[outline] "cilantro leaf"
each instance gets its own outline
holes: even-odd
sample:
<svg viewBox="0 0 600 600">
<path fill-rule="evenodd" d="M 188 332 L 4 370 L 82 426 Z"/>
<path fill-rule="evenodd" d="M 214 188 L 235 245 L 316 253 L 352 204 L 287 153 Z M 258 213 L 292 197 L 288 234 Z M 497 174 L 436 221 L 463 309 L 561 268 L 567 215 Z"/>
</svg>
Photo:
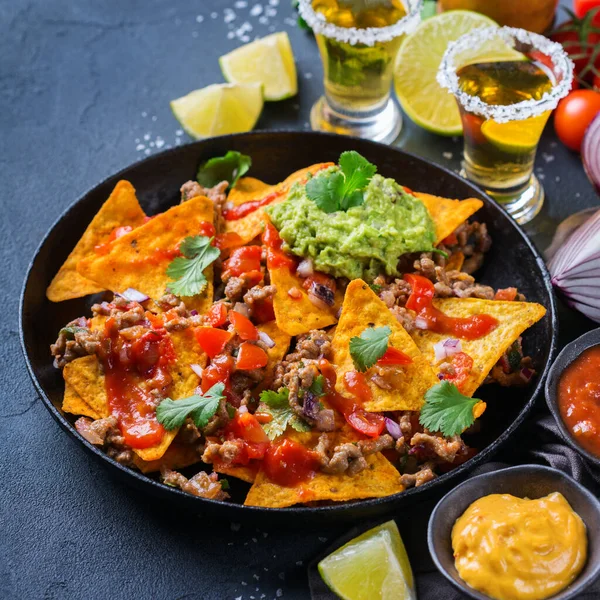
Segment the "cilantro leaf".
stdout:
<svg viewBox="0 0 600 600">
<path fill-rule="evenodd" d="M 303 432 L 310 431 L 310 427 L 306 422 L 296 415 L 289 404 L 289 390 L 286 388 L 279 392 L 268 390 L 261 392 L 260 399 L 265 405 L 260 411 L 272 415 L 272 420 L 262 426 L 270 440 L 273 440 L 280 436 L 284 433 L 288 426 L 299 432 Z"/>
<path fill-rule="evenodd" d="M 442 381 L 429 389 L 425 395 L 425 403 L 421 410 L 419 420 L 422 425 L 431 431 L 438 431 L 448 438 L 460 434 L 474 423 L 475 419 L 472 408 L 481 400 L 474 398 L 470 398 L 462 394 L 455 385 L 447 381 Z"/>
<path fill-rule="evenodd" d="M 225 387 L 223 383 L 217 383 L 202 395 L 195 395 L 175 401 L 169 398 L 161 401 L 156 410 L 156 416 L 158 421 L 168 430 L 172 430 L 182 426 L 186 418 L 190 416 L 198 428 L 204 428 L 215 414 L 219 406 L 220 401 L 224 398 L 223 392 Z"/>
<path fill-rule="evenodd" d="M 309 389 L 309 391 L 313 393 L 316 398 L 321 397 L 325 395 L 324 388 L 324 375 L 318 375 L 313 381 Z"/>
<path fill-rule="evenodd" d="M 312 178 L 306 183 L 305 190 L 307 195 L 320 209 L 329 214 L 341 210 L 345 211 L 353 207 L 360 206 L 364 201 L 363 190 L 377 171 L 377 167 L 369 162 L 354 150 L 341 153 L 339 160 L 339 170 L 321 174 Z"/>
<path fill-rule="evenodd" d="M 174 281 L 167 286 L 167 291 L 178 296 L 193 296 L 202 292 L 208 283 L 203 271 L 221 255 L 218 249 L 210 245 L 212 238 L 204 236 L 191 236 L 185 238 L 179 247 L 183 256 L 175 258 L 168 266 L 166 273 Z"/>
<path fill-rule="evenodd" d="M 210 188 L 225 180 L 229 182 L 229 188 L 234 187 L 240 177 L 247 173 L 251 166 L 252 162 L 250 156 L 244 155 L 236 151 L 228 151 L 225 156 L 212 158 L 205 162 L 199 167 L 196 178 L 198 183 L 204 187 Z"/>
<path fill-rule="evenodd" d="M 350 354 L 357 370 L 363 372 L 375 364 L 379 358 L 383 356 L 388 348 L 389 338 L 391 334 L 391 330 L 389 326 L 375 328 L 371 327 L 364 330 L 359 337 L 351 337 L 349 345 Z"/>
<path fill-rule="evenodd" d="M 58 335 L 64 334 L 67 340 L 75 340 L 75 334 L 79 332 L 88 331 L 87 328 L 73 325 L 68 325 L 68 326 L 61 328 Z"/>
</svg>

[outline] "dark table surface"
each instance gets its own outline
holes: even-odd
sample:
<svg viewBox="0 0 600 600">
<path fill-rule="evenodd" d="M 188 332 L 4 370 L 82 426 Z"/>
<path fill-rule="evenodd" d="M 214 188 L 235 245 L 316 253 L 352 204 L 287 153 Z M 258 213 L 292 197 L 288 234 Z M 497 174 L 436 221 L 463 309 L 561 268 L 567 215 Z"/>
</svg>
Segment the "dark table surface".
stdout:
<svg viewBox="0 0 600 600">
<path fill-rule="evenodd" d="M 144 496 L 113 480 L 63 433 L 41 404 L 27 375 L 18 340 L 18 297 L 28 263 L 43 235 L 65 208 L 92 186 L 124 166 L 173 145 L 189 142 L 170 113 L 168 101 L 210 83 L 223 81 L 216 58 L 252 38 L 285 29 L 289 32 L 297 61 L 300 89 L 297 98 L 266 106 L 258 127 L 308 129 L 308 110 L 321 91 L 321 66 L 313 38 L 297 28 L 288 0 L 163 0 L 18 0 L 0 3 L 0 178 L 2 182 L 0 232 L 0 287 L 7 316 L 0 325 L 4 348 L 0 358 L 0 463 L 3 475 L 0 490 L 0 599 L 148 598 L 167 599 L 307 598 L 306 564 L 344 530 L 280 532 L 173 512 L 169 505 Z M 545 248 L 558 222 L 574 212 L 599 203 L 577 157 L 556 141 L 550 124 L 541 143 L 536 170 L 548 193 L 543 212 L 527 229 L 541 249 Z M 406 119 L 399 146 L 446 166 L 458 169 L 462 140 L 439 138 L 420 130 Z M 562 307 L 560 340 L 564 343 L 592 326 L 590 322 Z"/>
</svg>

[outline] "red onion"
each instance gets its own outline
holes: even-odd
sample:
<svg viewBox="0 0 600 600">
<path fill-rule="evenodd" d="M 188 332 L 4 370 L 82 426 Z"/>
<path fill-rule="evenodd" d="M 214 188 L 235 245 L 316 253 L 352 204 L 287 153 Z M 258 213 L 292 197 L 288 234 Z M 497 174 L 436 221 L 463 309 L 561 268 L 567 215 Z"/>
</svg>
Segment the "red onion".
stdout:
<svg viewBox="0 0 600 600">
<path fill-rule="evenodd" d="M 248 409 L 246 405 L 241 405 L 237 410 L 239 414 L 247 413 L 248 411 Z"/>
<path fill-rule="evenodd" d="M 434 345 L 435 359 L 437 363 L 447 358 L 451 357 L 460 352 L 462 352 L 462 348 L 460 340 L 451 338 L 444 339 Z"/>
<path fill-rule="evenodd" d="M 318 414 L 320 410 L 319 402 L 317 397 L 314 393 L 309 390 L 306 390 L 303 401 L 303 412 L 308 418 L 312 419 L 316 419 Z"/>
<path fill-rule="evenodd" d="M 97 445 L 101 445 L 104 443 L 104 439 L 95 430 L 91 429 L 92 422 L 88 419 L 84 417 L 80 417 L 75 423 L 75 428 L 86 440 L 92 444 Z"/>
<path fill-rule="evenodd" d="M 402 433 L 399 424 L 395 421 L 387 417 L 384 417 L 386 429 L 389 434 L 396 440 L 402 437 Z"/>
<path fill-rule="evenodd" d="M 590 124 L 587 129 L 582 144 L 582 150 L 581 150 L 584 168 L 587 175 L 590 180 L 595 187 L 598 193 L 600 193 L 600 112 Z"/>
<path fill-rule="evenodd" d="M 236 302 L 233 308 L 234 311 L 248 318 L 249 318 L 250 314 L 248 306 L 244 303 L 242 302 Z"/>
<path fill-rule="evenodd" d="M 128 288 L 123 292 L 118 295 L 124 298 L 130 302 L 136 302 L 141 303 L 149 300 L 149 296 L 148 296 L 137 290 L 133 288 Z"/>
<path fill-rule="evenodd" d="M 299 276 L 304 278 L 308 277 L 314 273 L 314 267 L 312 259 L 307 258 L 302 260 L 298 266 L 296 271 Z"/>
<path fill-rule="evenodd" d="M 190 364 L 190 367 L 195 374 L 199 377 L 201 378 L 203 374 L 203 368 L 198 364 Z"/>
<path fill-rule="evenodd" d="M 258 336 L 261 341 L 269 348 L 273 348 L 276 344 L 275 343 L 269 335 L 262 331 L 259 331 Z"/>
<path fill-rule="evenodd" d="M 552 278 L 553 285 L 563 293 L 567 300 L 568 304 L 596 322 L 600 322 L 600 209 L 571 234 L 566 241 L 556 252 L 548 265 Z"/>
<path fill-rule="evenodd" d="M 288 290 L 288 296 L 292 298 L 293 299 L 298 300 L 302 298 L 302 293 L 300 289 L 296 287 L 293 287 Z"/>
<path fill-rule="evenodd" d="M 317 307 L 323 310 L 327 310 L 331 307 L 324 301 L 319 297 L 312 292 L 312 290 L 309 290 L 308 295 L 309 300 Z"/>
<path fill-rule="evenodd" d="M 520 372 L 520 376 L 526 381 L 524 382 L 529 382 L 533 376 L 534 375 L 534 371 L 526 367 L 523 367 Z"/>
<path fill-rule="evenodd" d="M 199 314 L 197 310 L 194 309 L 190 311 L 190 316 L 197 316 Z"/>
</svg>

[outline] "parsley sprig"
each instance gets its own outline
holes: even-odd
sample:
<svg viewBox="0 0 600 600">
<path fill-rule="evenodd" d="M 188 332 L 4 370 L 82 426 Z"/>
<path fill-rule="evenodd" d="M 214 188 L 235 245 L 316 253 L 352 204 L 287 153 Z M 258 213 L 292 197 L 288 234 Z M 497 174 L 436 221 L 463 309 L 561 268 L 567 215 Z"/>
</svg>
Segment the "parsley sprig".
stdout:
<svg viewBox="0 0 600 600">
<path fill-rule="evenodd" d="M 262 426 L 270 440 L 273 440 L 280 436 L 284 433 L 288 426 L 299 432 L 303 432 L 310 431 L 310 426 L 303 420 L 294 413 L 289 403 L 289 390 L 285 388 L 278 392 L 266 390 L 260 393 L 260 400 L 266 405 L 259 410 L 272 416 L 272 420 Z"/>
<path fill-rule="evenodd" d="M 164 400 L 157 406 L 156 413 L 157 420 L 168 430 L 172 430 L 182 426 L 188 416 L 190 416 L 198 428 L 204 428 L 215 414 L 219 406 L 220 401 L 224 398 L 223 392 L 225 387 L 223 383 L 217 383 L 202 395 L 195 395 L 175 401 L 169 398 Z"/>
<path fill-rule="evenodd" d="M 376 328 L 370 327 L 366 329 L 357 337 L 351 337 L 349 344 L 349 350 L 356 369 L 361 372 L 365 371 L 375 364 L 379 358 L 383 356 L 388 348 L 389 338 L 391 334 L 391 330 L 389 326 L 385 326 Z"/>
<path fill-rule="evenodd" d="M 211 158 L 200 166 L 197 173 L 197 180 L 199 184 L 207 188 L 213 187 L 224 180 L 228 181 L 230 188 L 234 187 L 240 177 L 242 177 L 250 168 L 252 164 L 251 157 L 236 151 L 228 151 L 224 156 Z"/>
<path fill-rule="evenodd" d="M 174 281 L 167 286 L 167 291 L 178 296 L 193 296 L 202 292 L 207 285 L 207 281 L 203 271 L 219 257 L 220 253 L 218 249 L 210 245 L 213 238 L 198 235 L 186 237 L 180 245 L 180 251 L 183 256 L 175 258 L 168 266 L 166 273 Z"/>
<path fill-rule="evenodd" d="M 462 394 L 455 385 L 447 381 L 442 381 L 429 389 L 425 394 L 425 403 L 421 410 L 419 420 L 422 425 L 431 431 L 437 431 L 448 437 L 460 434 L 474 423 L 475 419 L 473 408 L 481 401 L 476 398 L 471 398 Z"/>
<path fill-rule="evenodd" d="M 346 151 L 341 154 L 339 160 L 340 170 L 322 174 L 312 178 L 306 184 L 306 195 L 322 210 L 327 213 L 331 213 L 341 210 L 346 211 L 350 208 L 360 206 L 364 201 L 363 191 L 377 170 L 376 166 L 372 164 L 355 151 Z"/>
</svg>

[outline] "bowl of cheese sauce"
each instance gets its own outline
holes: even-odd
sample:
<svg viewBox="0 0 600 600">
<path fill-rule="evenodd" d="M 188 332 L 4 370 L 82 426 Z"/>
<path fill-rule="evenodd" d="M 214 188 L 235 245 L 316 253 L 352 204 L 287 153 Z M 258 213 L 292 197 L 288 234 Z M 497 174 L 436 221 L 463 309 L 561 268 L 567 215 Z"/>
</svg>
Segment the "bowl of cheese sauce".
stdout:
<svg viewBox="0 0 600 600">
<path fill-rule="evenodd" d="M 556 469 L 535 465 L 525 465 L 495 471 L 474 477 L 453 489 L 438 503 L 430 518 L 428 532 L 429 550 L 438 569 L 456 587 L 471 598 L 503 600 L 567 600 L 576 597 L 600 576 L 600 502 L 589 491 L 567 475 Z"/>
</svg>

